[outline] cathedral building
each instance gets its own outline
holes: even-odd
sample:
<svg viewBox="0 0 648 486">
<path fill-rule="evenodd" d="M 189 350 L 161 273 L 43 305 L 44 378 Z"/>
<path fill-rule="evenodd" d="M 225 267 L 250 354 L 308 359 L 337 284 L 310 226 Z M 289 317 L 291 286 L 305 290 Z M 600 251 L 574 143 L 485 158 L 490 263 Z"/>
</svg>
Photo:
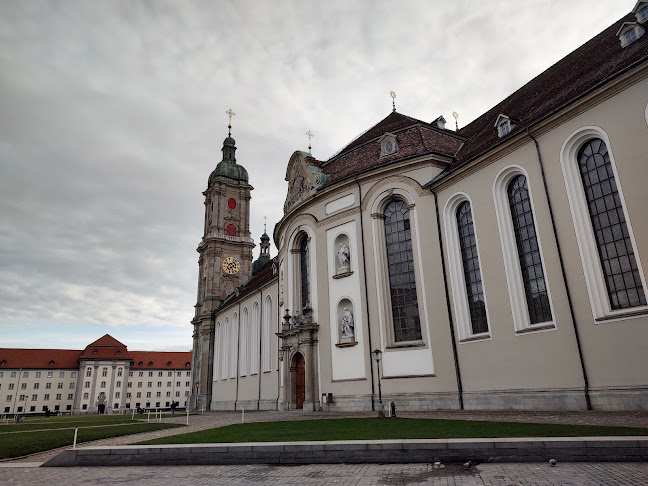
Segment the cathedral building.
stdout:
<svg viewBox="0 0 648 486">
<path fill-rule="evenodd" d="M 648 404 L 648 311 L 644 265 L 648 257 L 648 154 L 648 2 L 640 0 L 628 14 L 463 128 L 449 126 L 441 115 L 427 122 L 393 111 L 329 159 L 317 161 L 310 152 L 295 151 L 287 162 L 284 215 L 271 234 L 279 254 L 270 259 L 268 234 L 262 236 L 260 258 L 253 263 L 249 226 L 250 186 L 246 170 L 234 159 L 235 143 L 230 134 L 223 144 L 223 159 L 210 176 L 205 194 L 205 231 L 200 244 L 198 298 L 194 321 L 193 388 L 196 406 L 212 409 L 376 410 L 389 400 L 402 410 L 455 409 L 647 410 Z"/>
</svg>

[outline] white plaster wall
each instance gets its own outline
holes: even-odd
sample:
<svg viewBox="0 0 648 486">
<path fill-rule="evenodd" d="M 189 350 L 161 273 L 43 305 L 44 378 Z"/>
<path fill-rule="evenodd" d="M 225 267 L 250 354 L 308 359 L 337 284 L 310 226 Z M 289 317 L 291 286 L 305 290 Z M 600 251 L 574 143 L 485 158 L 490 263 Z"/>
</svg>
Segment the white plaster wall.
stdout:
<svg viewBox="0 0 648 486">
<path fill-rule="evenodd" d="M 358 270 L 358 251 L 356 222 L 352 221 L 326 230 L 326 240 L 329 287 L 329 310 L 330 320 L 329 324 L 331 357 L 332 380 L 340 380 L 359 379 L 366 377 L 365 360 L 366 351 L 363 330 L 361 291 L 360 274 Z M 357 346 L 340 348 L 335 345 L 339 342 L 337 315 L 337 308 L 339 301 L 345 298 L 353 302 L 353 313 L 355 325 L 355 338 L 358 343 Z M 339 279 L 332 278 L 336 273 L 337 261 L 337 250 L 334 246 L 335 240 L 340 234 L 346 234 L 349 240 L 350 260 L 352 275 Z"/>
</svg>

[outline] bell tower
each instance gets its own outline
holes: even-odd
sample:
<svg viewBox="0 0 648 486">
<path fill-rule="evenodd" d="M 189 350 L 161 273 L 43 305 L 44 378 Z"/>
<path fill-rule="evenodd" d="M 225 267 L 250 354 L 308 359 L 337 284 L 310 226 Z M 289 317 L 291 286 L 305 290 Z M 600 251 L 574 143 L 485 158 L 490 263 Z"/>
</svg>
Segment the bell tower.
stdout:
<svg viewBox="0 0 648 486">
<path fill-rule="evenodd" d="M 221 160 L 209 177 L 207 190 L 203 192 L 205 199 L 204 233 L 197 250 L 199 254 L 198 291 L 195 313 L 192 323 L 194 328 L 193 337 L 193 375 L 191 395 L 191 405 L 198 409 L 209 410 L 212 384 L 215 322 L 214 317 L 215 311 L 224 299 L 250 278 L 252 269 L 252 251 L 255 246 L 249 230 L 251 189 L 246 168 L 236 163 L 236 148 L 235 141 L 231 136 L 231 118 L 234 114 L 231 109 L 226 112 L 230 118 L 228 135 L 223 143 Z"/>
</svg>

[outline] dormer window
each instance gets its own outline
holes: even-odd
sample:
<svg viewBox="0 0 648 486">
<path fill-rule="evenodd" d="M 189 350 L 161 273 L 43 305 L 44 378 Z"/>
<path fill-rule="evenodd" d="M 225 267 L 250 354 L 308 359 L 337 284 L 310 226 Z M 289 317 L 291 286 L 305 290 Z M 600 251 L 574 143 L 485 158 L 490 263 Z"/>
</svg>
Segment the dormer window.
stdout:
<svg viewBox="0 0 648 486">
<path fill-rule="evenodd" d="M 632 11 L 635 15 L 637 19 L 637 22 L 642 23 L 646 23 L 648 20 L 648 1 L 638 1 Z"/>
<path fill-rule="evenodd" d="M 500 114 L 497 119 L 495 125 L 498 131 L 498 137 L 503 137 L 509 134 L 514 126 L 515 126 L 511 119 L 507 115 Z"/>
<path fill-rule="evenodd" d="M 380 139 L 379 141 L 381 148 L 380 158 L 398 153 L 399 149 L 397 140 L 396 135 L 390 133 L 385 133 Z"/>
<path fill-rule="evenodd" d="M 618 31 L 617 34 L 621 43 L 621 47 L 625 48 L 625 47 L 629 45 L 641 37 L 645 32 L 645 28 L 641 25 L 636 22 L 625 22 Z"/>
</svg>

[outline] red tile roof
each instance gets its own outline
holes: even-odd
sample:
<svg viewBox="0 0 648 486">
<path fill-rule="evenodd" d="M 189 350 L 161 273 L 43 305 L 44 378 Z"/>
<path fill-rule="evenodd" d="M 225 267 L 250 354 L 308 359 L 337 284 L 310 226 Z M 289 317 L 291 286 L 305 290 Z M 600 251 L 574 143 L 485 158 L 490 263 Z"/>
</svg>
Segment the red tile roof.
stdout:
<svg viewBox="0 0 648 486">
<path fill-rule="evenodd" d="M 397 137 L 399 151 L 393 155 L 380 157 L 381 148 L 378 142 L 379 137 L 371 139 L 367 143 L 358 146 L 355 142 L 352 149 L 346 148 L 338 155 L 328 161 L 320 164 L 324 173 L 328 175 L 327 185 L 367 170 L 387 165 L 421 155 L 428 154 L 436 154 L 453 158 L 463 143 L 462 139 L 455 134 L 449 135 L 443 130 L 429 126 L 422 122 L 394 112 L 367 132 L 378 133 L 382 131 L 381 136 L 387 132 L 387 127 L 395 124 L 394 119 L 403 123 L 407 122 L 411 125 L 389 131 Z"/>
<path fill-rule="evenodd" d="M 119 360 L 130 360 L 133 364 L 131 369 L 191 369 L 192 352 L 136 351 L 128 351 L 126 346 L 111 336 L 107 334 L 89 345 L 83 350 L 39 349 L 11 348 L 0 348 L 0 370 L 7 369 L 53 369 L 64 368 L 79 369 L 79 359 L 102 360 L 110 359 Z"/>
<path fill-rule="evenodd" d="M 623 23 L 635 19 L 634 14 L 628 14 L 586 43 L 552 66 L 468 125 L 457 132 L 468 139 L 465 145 L 459 152 L 454 168 L 476 157 L 541 119 L 574 101 L 592 89 L 612 79 L 633 65 L 648 60 L 648 34 L 622 49 L 616 32 Z M 519 121 L 509 135 L 500 139 L 494 124 L 499 114 L 504 114 Z"/>
<path fill-rule="evenodd" d="M 117 340 L 109 334 L 106 334 L 94 342 L 88 345 L 88 347 L 95 346 L 111 346 L 126 347 L 125 345 Z"/>
<path fill-rule="evenodd" d="M 81 356 L 81 359 L 129 359 L 130 356 L 126 346 L 108 334 L 107 334 L 86 347 Z"/>
<path fill-rule="evenodd" d="M 433 123 L 428 123 L 396 112 L 392 113 L 362 134 L 324 163 L 308 157 L 307 163 L 319 166 L 328 175 L 327 186 L 367 170 L 387 165 L 417 156 L 429 154 L 445 155 L 453 161 L 447 169 L 446 173 L 490 150 L 534 124 L 632 67 L 648 60 L 648 35 L 643 36 L 625 48 L 621 47 L 616 32 L 623 23 L 635 19 L 634 14 L 629 14 L 555 64 L 458 132 L 439 128 Z M 380 158 L 379 138 L 388 132 L 396 134 L 400 151 L 392 156 Z M 499 114 L 504 114 L 517 123 L 506 137 L 500 138 L 494 124 Z"/>
<path fill-rule="evenodd" d="M 0 370 L 9 369 L 79 369 L 78 360 L 82 352 L 78 350 L 46 349 L 1 348 L 0 348 Z"/>
<path fill-rule="evenodd" d="M 189 370 L 191 368 L 192 352 L 167 352 L 145 351 L 130 351 L 131 361 L 131 369 L 135 370 L 140 369 L 185 369 Z"/>
</svg>

